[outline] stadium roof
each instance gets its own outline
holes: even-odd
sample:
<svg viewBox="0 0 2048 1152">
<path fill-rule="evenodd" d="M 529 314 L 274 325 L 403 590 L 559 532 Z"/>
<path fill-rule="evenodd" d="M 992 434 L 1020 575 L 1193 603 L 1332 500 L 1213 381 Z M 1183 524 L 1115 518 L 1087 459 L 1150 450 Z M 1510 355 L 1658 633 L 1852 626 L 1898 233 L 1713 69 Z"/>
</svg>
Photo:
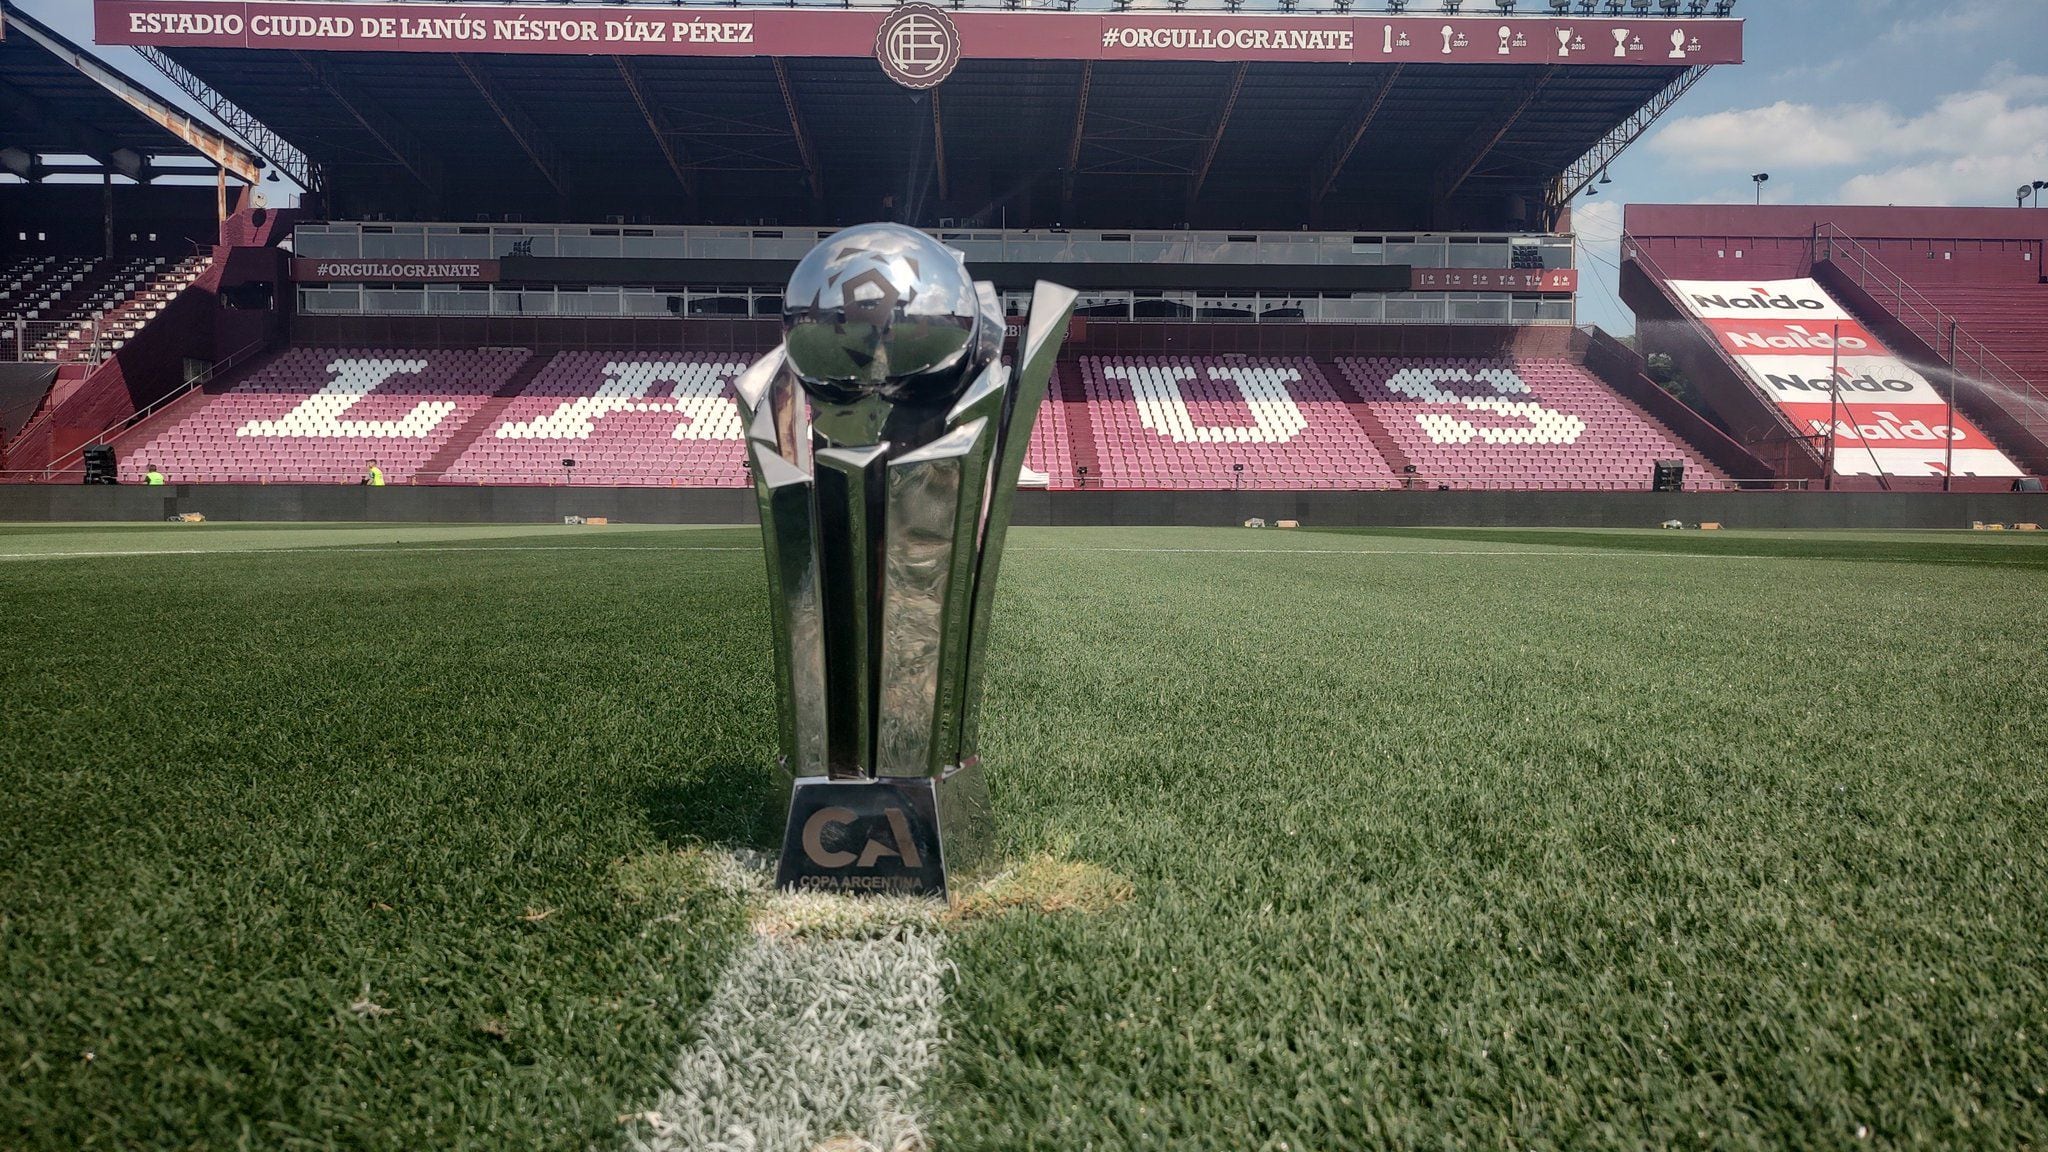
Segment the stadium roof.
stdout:
<svg viewBox="0 0 2048 1152">
<path fill-rule="evenodd" d="M 181 165 L 178 161 L 226 162 L 235 173 L 254 180 L 257 159 L 170 107 L 162 99 L 20 11 L 0 1 L 0 172 L 33 181 L 63 175 L 98 175 L 107 171 L 141 181 L 164 175 L 210 174 L 210 170 Z"/>
<path fill-rule="evenodd" d="M 304 154 L 305 178 L 338 217 L 592 219 L 689 223 L 836 223 L 890 214 L 920 223 L 1227 228 L 1493 228 L 1541 225 L 1563 178 L 1587 177 L 1714 62 L 1740 58 L 1740 23 L 1502 19 L 952 11 L 962 58 L 935 88 L 904 88 L 878 64 L 881 11 L 291 3 L 280 0 L 98 0 L 100 39 L 133 44 L 236 127 L 238 114 Z M 705 55 L 685 46 L 482 40 L 484 51 L 465 51 L 467 20 L 493 29 L 505 13 L 557 22 L 589 15 L 722 28 Z M 452 12 L 391 51 L 360 34 L 371 9 L 417 21 Z M 255 35 L 277 13 L 356 18 L 349 35 Z M 1253 27 L 1294 39 L 1297 50 L 1242 49 Z M 247 14 L 238 32 L 189 20 L 230 10 Z M 183 14 L 188 23 L 148 23 L 149 13 Z"/>
</svg>

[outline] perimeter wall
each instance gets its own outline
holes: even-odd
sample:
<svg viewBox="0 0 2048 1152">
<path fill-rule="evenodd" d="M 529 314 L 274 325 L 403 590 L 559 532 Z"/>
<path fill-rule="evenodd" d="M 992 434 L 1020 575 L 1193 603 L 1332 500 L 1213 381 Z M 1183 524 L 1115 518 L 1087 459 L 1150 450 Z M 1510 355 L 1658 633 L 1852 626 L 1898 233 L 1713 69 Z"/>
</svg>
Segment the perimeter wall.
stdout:
<svg viewBox="0 0 2048 1152">
<path fill-rule="evenodd" d="M 1320 491 L 1282 492 L 1019 491 L 1013 521 L 1021 525 L 1232 526 L 1251 518 L 1294 519 L 1309 527 L 1370 526 L 1649 528 L 1670 519 L 1719 522 L 1732 529 L 1959 529 L 1975 521 L 2048 523 L 2048 493 L 1725 492 L 1707 493 L 1399 492 Z M 436 486 L 371 488 L 339 485 L 174 485 L 162 486 L 0 485 L 0 521 L 159 521 L 183 513 L 201 513 L 210 521 L 357 523 L 560 523 L 564 516 L 604 516 L 616 524 L 742 524 L 755 522 L 753 495 L 748 489 L 692 489 Z"/>
</svg>

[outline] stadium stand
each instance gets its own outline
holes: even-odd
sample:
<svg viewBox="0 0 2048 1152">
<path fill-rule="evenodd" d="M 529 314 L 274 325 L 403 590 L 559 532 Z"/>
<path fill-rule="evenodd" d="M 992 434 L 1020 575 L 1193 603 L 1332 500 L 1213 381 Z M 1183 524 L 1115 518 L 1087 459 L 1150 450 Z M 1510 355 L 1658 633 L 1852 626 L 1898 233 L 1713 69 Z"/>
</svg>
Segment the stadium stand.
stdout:
<svg viewBox="0 0 2048 1152">
<path fill-rule="evenodd" d="M 1620 397 L 1580 366 L 1562 358 L 1430 359 L 1344 358 L 1338 365 L 1423 480 L 1461 488 L 1535 488 L 1549 490 L 1589 490 L 1642 487 L 1658 459 L 1684 459 L 1690 484 L 1727 478 L 1671 431 Z"/>
<path fill-rule="evenodd" d="M 89 257 L 23 259 L 0 271 L 0 333 L 14 332 L 16 339 L 4 342 L 0 355 L 26 360 L 65 363 L 80 362 L 120 348 L 182 290 L 202 275 L 209 259 L 197 256 L 175 261 L 163 256 L 139 256 L 113 260 Z"/>
<path fill-rule="evenodd" d="M 1814 439 L 1781 424 L 1768 402 L 1750 388 L 1740 368 L 1709 339 L 1695 333 L 1672 280 L 1743 282 L 1811 277 L 1872 333 L 1938 385 L 1951 358 L 1959 371 L 1956 406 L 2009 459 L 2035 475 L 2048 469 L 2048 338 L 2037 321 L 2048 301 L 2042 270 L 2048 235 L 2040 214 L 2025 210 L 1790 206 L 1629 205 L 1625 225 L 1622 291 L 1650 339 L 1649 350 L 1669 352 L 1719 421 L 1757 454 L 1777 462 L 1785 474 L 1819 475 L 1821 468 Z"/>
<path fill-rule="evenodd" d="M 1068 422 L 1068 406 L 1063 398 L 1064 388 L 1058 369 L 1050 384 L 1027 447 L 1023 484 L 1027 486 L 1043 486 L 1059 489 L 1072 488 L 1077 478 Z"/>
<path fill-rule="evenodd" d="M 2048 285 L 2037 283 L 1994 287 L 1921 286 L 1920 293 L 1943 313 L 1956 318 L 1959 324 L 2010 367 L 2043 392 L 2048 392 L 2048 326 L 2041 321 L 2048 316 Z"/>
<path fill-rule="evenodd" d="M 138 481 L 149 463 L 161 464 L 174 479 L 232 482 L 351 482 L 362 475 L 365 461 L 376 457 L 391 484 L 406 483 L 478 413 L 531 355 L 526 349 L 404 351 L 385 349 L 293 349 L 222 393 L 196 392 L 136 433 L 134 447 L 119 446 L 121 480 Z"/>
<path fill-rule="evenodd" d="M 1082 357 L 1081 366 L 1102 487 L 1215 489 L 1244 488 L 1337 488 L 1382 486 L 1394 478 L 1390 467 L 1312 360 L 1236 357 Z"/>
<path fill-rule="evenodd" d="M 579 483 L 629 485 L 743 486 L 748 483 L 741 420 L 730 382 L 747 364 L 741 358 L 580 351 L 559 353 L 519 395 L 507 399 L 500 413 L 483 412 L 476 421 L 489 425 L 439 478 L 452 483 L 552 483 L 565 479 L 564 458 L 577 460 L 573 479 Z"/>
<path fill-rule="evenodd" d="M 1344 358 L 1323 365 L 1311 359 L 1238 356 L 1113 356 L 1064 361 L 1035 428 L 1026 466 L 1054 489 L 1371 489 L 1418 483 L 1458 488 L 1639 489 L 1659 459 L 1684 459 L 1692 486 L 1725 483 L 1728 474 L 1569 358 Z M 580 350 L 530 357 L 526 350 L 296 349 L 221 394 L 194 393 L 117 444 L 124 480 L 156 462 L 183 480 L 353 483 L 368 457 L 380 459 L 391 483 L 740 487 L 749 484 L 732 381 L 747 359 L 737 355 Z"/>
</svg>

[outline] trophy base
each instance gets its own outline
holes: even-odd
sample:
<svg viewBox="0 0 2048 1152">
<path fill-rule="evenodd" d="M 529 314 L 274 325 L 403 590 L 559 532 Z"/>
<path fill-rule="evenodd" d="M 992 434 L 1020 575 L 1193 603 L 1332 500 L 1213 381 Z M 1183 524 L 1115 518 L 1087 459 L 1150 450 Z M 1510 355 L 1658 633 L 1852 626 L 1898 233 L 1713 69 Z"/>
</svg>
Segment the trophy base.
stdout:
<svg viewBox="0 0 2048 1152">
<path fill-rule="evenodd" d="M 778 888 L 852 895 L 913 895 L 946 898 L 985 862 L 993 829 L 985 782 L 978 761 L 952 767 L 941 777 L 834 780 L 822 777 L 802 777 L 791 780 L 786 824 L 776 878 Z"/>
</svg>

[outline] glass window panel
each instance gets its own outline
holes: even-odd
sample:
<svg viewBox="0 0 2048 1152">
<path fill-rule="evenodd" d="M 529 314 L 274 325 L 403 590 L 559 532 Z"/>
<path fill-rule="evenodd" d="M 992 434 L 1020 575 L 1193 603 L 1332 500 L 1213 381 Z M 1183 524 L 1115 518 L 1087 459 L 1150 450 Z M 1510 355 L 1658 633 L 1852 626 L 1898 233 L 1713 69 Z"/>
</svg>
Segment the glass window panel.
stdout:
<svg viewBox="0 0 2048 1152">
<path fill-rule="evenodd" d="M 368 314 L 423 314 L 426 310 L 426 294 L 422 288 L 365 288 L 363 292 L 363 311 Z"/>
<path fill-rule="evenodd" d="M 365 233 L 362 237 L 362 257 L 374 259 L 422 259 L 425 254 L 425 238 L 423 233 L 417 229 L 403 232 L 395 231 L 388 233 Z"/>
</svg>

